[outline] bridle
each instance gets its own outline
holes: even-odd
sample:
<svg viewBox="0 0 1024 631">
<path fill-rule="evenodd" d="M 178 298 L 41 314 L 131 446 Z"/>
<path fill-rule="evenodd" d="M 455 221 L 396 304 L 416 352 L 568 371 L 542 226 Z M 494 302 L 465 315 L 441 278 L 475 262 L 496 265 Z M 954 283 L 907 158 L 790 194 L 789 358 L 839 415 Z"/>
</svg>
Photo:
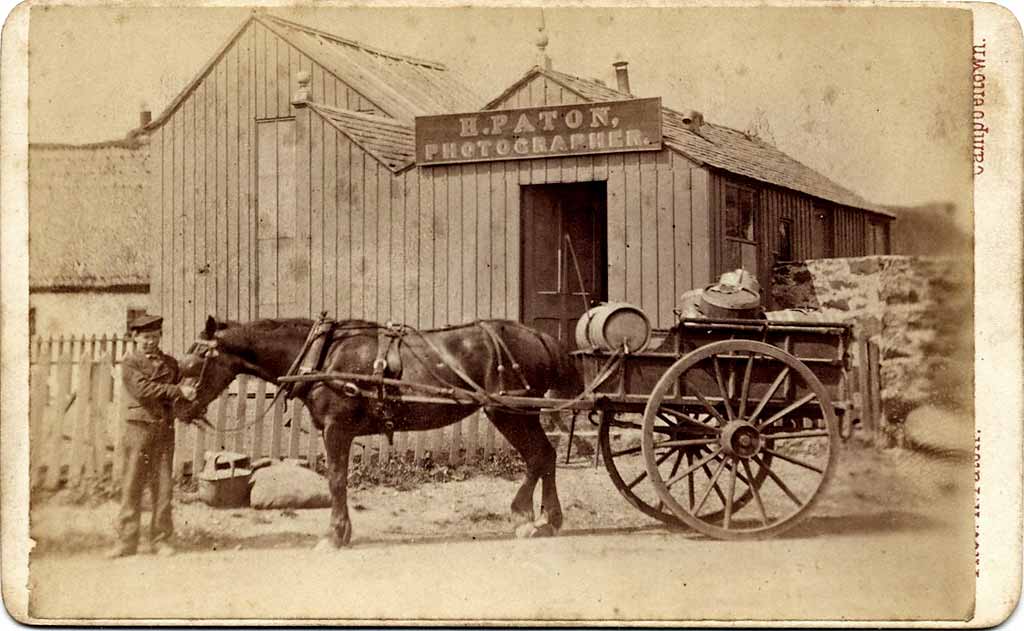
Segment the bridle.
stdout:
<svg viewBox="0 0 1024 631">
<path fill-rule="evenodd" d="M 203 359 L 199 374 L 193 386 L 198 393 L 210 359 L 220 354 L 217 340 L 209 340 L 200 338 L 195 340 L 188 350 L 186 354 L 199 356 Z M 277 392 L 271 402 L 257 418 L 255 422 L 263 419 L 274 406 L 283 392 L 279 387 Z M 240 361 L 254 374 L 259 375 L 261 371 L 258 367 L 243 358 L 231 355 Z M 244 426 L 220 430 L 227 432 L 241 430 L 253 423 L 249 423 Z M 210 429 L 215 428 L 206 418 L 199 418 L 208 425 Z"/>
<path fill-rule="evenodd" d="M 219 352 L 217 349 L 218 344 L 216 340 L 212 340 L 196 339 L 188 349 L 187 354 L 200 356 L 203 360 L 199 375 L 196 379 L 194 387 L 198 390 L 206 371 L 210 357 L 216 356 Z"/>
</svg>

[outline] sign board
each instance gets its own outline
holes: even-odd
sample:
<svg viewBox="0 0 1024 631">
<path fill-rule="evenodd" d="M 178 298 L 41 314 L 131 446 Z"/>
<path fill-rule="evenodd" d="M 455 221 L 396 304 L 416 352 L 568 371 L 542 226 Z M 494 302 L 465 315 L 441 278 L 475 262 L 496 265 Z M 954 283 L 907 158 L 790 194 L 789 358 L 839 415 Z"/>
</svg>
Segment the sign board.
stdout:
<svg viewBox="0 0 1024 631">
<path fill-rule="evenodd" d="M 637 151 L 656 151 L 662 148 L 661 98 L 647 98 L 621 101 L 548 106 L 419 117 L 415 119 L 416 163 L 423 165 L 538 158 Z"/>
</svg>

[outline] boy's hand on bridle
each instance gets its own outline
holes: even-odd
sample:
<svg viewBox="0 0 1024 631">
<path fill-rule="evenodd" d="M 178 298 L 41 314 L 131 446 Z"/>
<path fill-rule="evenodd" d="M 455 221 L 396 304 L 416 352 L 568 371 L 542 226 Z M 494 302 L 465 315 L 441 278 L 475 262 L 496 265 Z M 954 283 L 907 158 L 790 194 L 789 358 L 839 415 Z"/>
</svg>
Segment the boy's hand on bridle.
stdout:
<svg viewBox="0 0 1024 631">
<path fill-rule="evenodd" d="M 189 401 L 194 401 L 197 396 L 197 392 L 195 387 L 191 385 L 185 384 L 180 384 L 179 387 L 182 397 Z"/>
</svg>

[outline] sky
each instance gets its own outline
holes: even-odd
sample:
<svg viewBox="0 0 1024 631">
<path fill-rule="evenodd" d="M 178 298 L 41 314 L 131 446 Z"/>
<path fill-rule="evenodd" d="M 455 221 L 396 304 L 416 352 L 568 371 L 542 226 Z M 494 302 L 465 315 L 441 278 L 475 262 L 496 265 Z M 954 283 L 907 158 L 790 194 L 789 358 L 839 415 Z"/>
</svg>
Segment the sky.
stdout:
<svg viewBox="0 0 1024 631">
<path fill-rule="evenodd" d="M 554 69 L 615 84 L 613 61 L 628 60 L 632 92 L 639 97 L 660 96 L 669 107 L 702 111 L 706 120 L 745 131 L 755 126 L 784 152 L 876 203 L 898 206 L 951 201 L 967 226 L 971 197 L 970 128 L 971 21 L 968 13 L 956 9 L 871 7 L 790 8 L 596 8 L 546 7 L 542 13 L 549 40 L 548 50 Z M 120 137 L 137 124 L 141 108 L 158 115 L 248 16 L 245 8 L 42 7 L 31 8 L 29 39 L 30 142 L 92 142 Z M 540 8 L 477 8 L 395 7 L 269 8 L 283 17 L 388 50 L 445 63 L 460 73 L 485 104 L 525 73 L 537 60 L 536 38 L 542 15 Z"/>
</svg>

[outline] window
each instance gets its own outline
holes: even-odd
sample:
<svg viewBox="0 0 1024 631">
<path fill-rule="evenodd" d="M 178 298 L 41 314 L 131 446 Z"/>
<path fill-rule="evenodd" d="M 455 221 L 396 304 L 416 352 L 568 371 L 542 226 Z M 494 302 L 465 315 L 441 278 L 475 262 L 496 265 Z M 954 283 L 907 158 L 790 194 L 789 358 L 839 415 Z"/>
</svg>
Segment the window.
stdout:
<svg viewBox="0 0 1024 631">
<path fill-rule="evenodd" d="M 758 276 L 758 246 L 756 238 L 757 232 L 757 213 L 758 191 L 727 182 L 724 186 L 725 197 L 723 210 L 724 230 L 722 266 L 719 273 L 742 268 L 754 275 Z"/>
<path fill-rule="evenodd" d="M 792 232 L 793 230 L 792 221 L 788 219 L 783 219 L 779 221 L 778 230 L 778 240 L 777 261 L 790 261 L 794 260 L 792 242 Z"/>
<path fill-rule="evenodd" d="M 725 188 L 725 216 L 726 224 L 725 233 L 726 237 L 746 240 L 752 242 L 756 241 L 755 236 L 755 219 L 756 191 L 749 189 L 727 184 Z"/>
<path fill-rule="evenodd" d="M 28 317 L 29 337 L 31 338 L 35 337 L 36 323 L 36 307 L 30 307 L 29 310 Z"/>
<path fill-rule="evenodd" d="M 126 331 L 130 332 L 130 326 L 133 321 L 138 318 L 147 314 L 146 308 L 138 308 L 128 307 L 126 313 Z"/>
</svg>

